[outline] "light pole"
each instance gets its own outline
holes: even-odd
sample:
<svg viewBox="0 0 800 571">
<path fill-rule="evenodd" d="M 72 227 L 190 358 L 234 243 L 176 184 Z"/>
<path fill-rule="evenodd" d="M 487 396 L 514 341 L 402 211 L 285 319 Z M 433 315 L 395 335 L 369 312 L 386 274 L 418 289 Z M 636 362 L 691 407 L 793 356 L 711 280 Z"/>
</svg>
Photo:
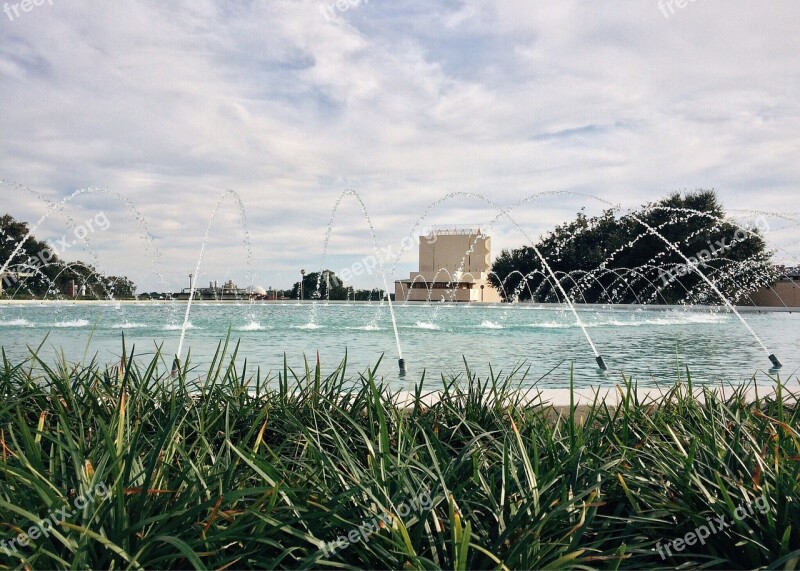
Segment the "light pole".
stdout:
<svg viewBox="0 0 800 571">
<path fill-rule="evenodd" d="M 190 282 L 189 285 L 189 297 L 192 297 L 193 276 L 193 275 L 191 272 L 189 275 Z"/>
<path fill-rule="evenodd" d="M 485 301 L 484 300 L 484 289 L 485 285 L 482 284 L 480 287 L 481 293 L 481 302 Z"/>
<path fill-rule="evenodd" d="M 300 293 L 300 301 L 302 301 L 304 296 L 304 283 L 305 270 L 301 269 Z"/>
</svg>

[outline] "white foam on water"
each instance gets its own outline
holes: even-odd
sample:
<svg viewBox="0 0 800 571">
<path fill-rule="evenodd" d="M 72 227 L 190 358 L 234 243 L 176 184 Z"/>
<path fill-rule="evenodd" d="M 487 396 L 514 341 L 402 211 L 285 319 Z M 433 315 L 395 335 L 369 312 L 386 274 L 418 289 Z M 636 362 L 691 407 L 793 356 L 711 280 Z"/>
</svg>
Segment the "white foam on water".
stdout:
<svg viewBox="0 0 800 571">
<path fill-rule="evenodd" d="M 24 319 L 15 319 L 10 321 L 0 321 L 0 326 L 17 327 L 22 327 L 31 326 L 31 324 L 28 320 Z"/>
<path fill-rule="evenodd" d="M 70 328 L 85 327 L 89 325 L 89 321 L 84 319 L 75 320 L 60 322 L 58 322 L 48 325 L 48 327 L 65 328 Z"/>
<path fill-rule="evenodd" d="M 578 327 L 576 323 L 568 324 L 570 323 L 546 322 L 542 322 L 540 323 L 532 323 L 523 325 L 523 327 L 533 328 L 556 329 L 561 329 L 565 328 Z M 585 326 L 589 327 L 589 324 L 585 324 Z"/>
<path fill-rule="evenodd" d="M 427 322 L 417 321 L 415 325 L 415 328 L 428 330 L 439 330 L 440 328 L 439 326 L 431 322 Z"/>
<path fill-rule="evenodd" d="M 485 320 L 477 327 L 481 328 L 490 329 L 503 329 L 506 328 L 502 325 L 495 322 L 493 322 L 489 320 Z"/>
<path fill-rule="evenodd" d="M 293 328 L 304 330 L 315 330 L 323 328 L 324 326 L 314 323 L 308 323 L 303 325 L 297 326 L 293 326 Z"/>
<path fill-rule="evenodd" d="M 163 330 L 168 331 L 179 331 L 182 329 L 182 325 L 178 324 L 169 324 L 165 326 L 164 325 Z M 198 329 L 189 321 L 186 325 L 186 330 L 193 329 Z"/>
<path fill-rule="evenodd" d="M 621 319 L 615 316 L 602 315 L 595 321 L 585 321 L 584 326 L 588 328 L 619 327 L 667 326 L 694 324 L 713 324 L 726 322 L 730 319 L 729 315 L 722 313 L 671 312 L 667 316 L 643 318 L 644 313 L 638 313 L 630 319 Z M 576 322 L 560 322 L 548 321 L 546 322 L 525 324 L 520 327 L 551 329 L 567 329 L 579 327 Z"/>
<path fill-rule="evenodd" d="M 146 328 L 147 326 L 146 324 L 125 322 L 123 323 L 119 323 L 112 325 L 112 329 L 133 329 Z"/>
<path fill-rule="evenodd" d="M 262 331 L 270 328 L 265 326 L 264 326 L 259 323 L 255 321 L 251 321 L 251 322 L 244 326 L 236 328 L 237 331 L 241 331 L 245 332 L 252 331 Z"/>
<path fill-rule="evenodd" d="M 596 327 L 608 326 L 623 327 L 664 326 L 694 324 L 714 324 L 728 321 L 730 317 L 726 314 L 712 313 L 690 313 L 671 313 L 667 316 L 651 318 L 639 319 L 638 316 L 629 320 L 613 319 L 592 323 L 591 326 Z"/>
<path fill-rule="evenodd" d="M 375 325 L 364 325 L 366 326 L 352 327 L 347 327 L 345 328 L 351 330 L 370 331 L 377 331 L 381 330 L 381 328 Z"/>
<path fill-rule="evenodd" d="M 689 315 L 688 321 L 694 323 L 719 323 L 734 319 L 733 315 L 725 313 L 695 313 Z"/>
</svg>

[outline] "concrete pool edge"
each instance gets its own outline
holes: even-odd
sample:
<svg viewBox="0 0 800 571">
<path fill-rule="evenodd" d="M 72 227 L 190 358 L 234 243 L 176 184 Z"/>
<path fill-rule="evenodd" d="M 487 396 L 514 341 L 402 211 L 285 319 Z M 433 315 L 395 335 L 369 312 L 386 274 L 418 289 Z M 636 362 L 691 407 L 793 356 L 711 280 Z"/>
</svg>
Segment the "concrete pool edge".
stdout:
<svg viewBox="0 0 800 571">
<path fill-rule="evenodd" d="M 123 305 L 185 305 L 187 300 L 134 300 L 130 299 L 120 300 L 115 299 L 97 300 L 26 300 L 0 299 L 0 306 L 41 306 L 58 305 L 62 306 Z M 668 311 L 705 312 L 720 312 L 731 313 L 725 306 L 697 305 L 624 304 L 587 304 L 575 303 L 574 308 L 579 311 L 614 310 Z M 297 300 L 195 300 L 192 305 L 295 305 L 380 305 L 380 301 L 305 300 L 301 302 Z M 566 304 L 548 303 L 532 303 L 526 302 L 514 304 L 473 302 L 465 303 L 447 304 L 456 307 L 495 307 L 507 309 L 512 307 L 548 310 L 558 310 L 566 308 Z M 733 306 L 739 313 L 800 313 L 800 307 L 737 306 Z M 392 302 L 395 308 L 434 306 L 441 304 L 438 302 L 409 302 Z"/>
<path fill-rule="evenodd" d="M 557 388 L 541 389 L 531 388 L 518 391 L 524 393 L 520 399 L 520 404 L 535 406 L 540 405 L 557 409 L 568 409 L 570 405 L 570 388 Z M 610 407 L 618 407 L 624 396 L 625 387 L 610 386 L 585 389 L 575 389 L 573 405 L 577 407 L 586 407 L 598 402 Z M 636 395 L 639 406 L 657 403 L 674 390 L 676 386 L 664 387 L 640 387 L 631 392 Z M 734 386 L 694 385 L 692 392 L 696 401 L 705 403 L 705 389 L 713 392 L 724 399 L 728 399 L 742 388 Z M 750 384 L 744 392 L 747 402 L 754 402 L 758 399 L 772 398 L 776 396 L 777 387 L 773 386 Z M 399 407 L 410 407 L 415 401 L 414 392 L 404 390 L 393 394 Z M 442 391 L 432 391 L 421 394 L 420 401 L 429 406 L 438 399 Z M 786 391 L 794 395 L 800 394 L 800 380 L 796 379 L 782 383 Z"/>
</svg>

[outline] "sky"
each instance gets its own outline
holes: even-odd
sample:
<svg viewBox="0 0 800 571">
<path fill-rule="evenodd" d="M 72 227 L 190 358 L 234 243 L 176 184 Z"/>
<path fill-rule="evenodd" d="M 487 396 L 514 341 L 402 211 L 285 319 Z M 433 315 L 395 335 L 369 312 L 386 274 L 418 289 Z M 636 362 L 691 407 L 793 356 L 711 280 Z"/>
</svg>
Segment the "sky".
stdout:
<svg viewBox="0 0 800 571">
<path fill-rule="evenodd" d="M 726 209 L 776 212 L 768 238 L 781 247 L 776 261 L 798 264 L 797 212 L 800 183 L 800 2 L 781 0 L 765 3 L 701 0 L 578 1 L 484 0 L 297 0 L 160 2 L 33 0 L 4 3 L 0 24 L 0 210 L 32 224 L 50 212 L 35 234 L 38 239 L 56 240 L 82 227 L 91 245 L 74 244 L 60 257 L 94 262 L 104 273 L 128 275 L 143 291 L 187 288 L 207 235 L 198 282 L 234 280 L 241 286 L 289 287 L 303 268 L 310 272 L 325 267 L 339 272 L 372 255 L 376 243 L 385 257 L 395 257 L 415 226 L 483 225 L 493 237 L 493 253 L 525 244 L 581 210 L 594 215 L 610 204 L 632 208 L 675 191 L 716 188 Z M 504 218 L 491 225 L 498 208 L 506 208 L 536 193 L 545 193 L 510 211 L 524 233 Z M 414 248 L 402 255 L 393 277 L 406 277 L 417 262 Z M 354 278 L 355 287 L 381 286 L 378 272 Z M 50 206 L 85 188 L 60 209 Z M 107 218 L 107 224 L 89 227 L 87 221 Z"/>
</svg>

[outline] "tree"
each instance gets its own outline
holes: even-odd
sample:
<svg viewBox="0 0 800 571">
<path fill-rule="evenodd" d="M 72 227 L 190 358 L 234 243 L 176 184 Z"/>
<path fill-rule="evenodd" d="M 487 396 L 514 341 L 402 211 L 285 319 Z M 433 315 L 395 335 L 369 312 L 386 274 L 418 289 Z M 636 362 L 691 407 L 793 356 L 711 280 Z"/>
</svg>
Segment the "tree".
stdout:
<svg viewBox="0 0 800 571">
<path fill-rule="evenodd" d="M 77 287 L 86 285 L 86 297 L 101 298 L 130 298 L 135 296 L 136 286 L 131 280 L 123 276 L 103 276 L 94 266 L 81 262 L 67 264 L 63 276 L 67 282 L 74 281 Z"/>
<path fill-rule="evenodd" d="M 3 282 L 4 293 L 16 296 L 42 296 L 66 293 L 68 285 L 74 280 L 78 287 L 86 285 L 87 295 L 100 298 L 113 297 L 132 297 L 135 293 L 136 286 L 125 276 L 105 276 L 92 266 L 80 262 L 66 263 L 57 256 L 50 244 L 36 240 L 35 236 L 29 236 L 15 255 L 15 250 L 28 233 L 29 229 L 27 223 L 18 221 L 8 214 L 0 216 L 0 267 L 7 263 L 7 271 L 33 274 L 32 276 L 16 279 L 12 276 L 5 278 Z"/>
<path fill-rule="evenodd" d="M 341 279 L 333 271 L 325 270 L 321 272 L 313 272 L 305 275 L 303 281 L 303 300 L 320 299 L 362 301 L 376 301 L 384 298 L 386 293 L 381 289 L 364 290 L 356 289 L 344 285 Z M 300 282 L 295 282 L 290 293 L 290 299 L 299 299 L 299 292 Z"/>
<path fill-rule="evenodd" d="M 320 272 L 313 272 L 306 274 L 303 278 L 303 299 L 319 299 L 342 300 L 347 299 L 347 289 L 333 271 L 327 270 Z M 295 282 L 292 289 L 291 299 L 300 299 L 300 282 Z"/>
<path fill-rule="evenodd" d="M 532 246 L 526 246 L 512 250 L 503 250 L 493 265 L 490 279 L 506 300 L 564 301 L 558 283 L 573 301 L 587 302 L 646 303 L 710 302 L 719 297 L 696 270 L 702 271 L 727 299 L 735 301 L 761 286 L 772 283 L 776 276 L 760 228 L 740 228 L 724 218 L 724 212 L 715 192 L 702 190 L 684 195 L 675 193 L 658 202 L 646 204 L 636 211 L 620 216 L 612 209 L 590 219 L 580 212 L 574 221 L 557 227 L 537 243 L 537 248 L 556 276 L 556 281 Z"/>
<path fill-rule="evenodd" d="M 16 221 L 9 213 L 0 217 L 0 267 L 6 266 L 6 271 L 34 274 L 30 277 L 17 279 L 13 276 L 4 276 L 4 289 L 10 293 L 16 293 L 17 289 L 25 293 L 36 295 L 42 295 L 46 293 L 55 279 L 63 265 L 47 243 L 38 241 L 32 235 L 25 239 L 29 231 L 28 223 Z M 23 241 L 22 245 L 16 253 L 17 246 Z"/>
<path fill-rule="evenodd" d="M 385 293 L 383 289 L 379 288 L 374 288 L 370 290 L 354 290 L 351 295 L 351 298 L 356 301 L 379 301 L 385 298 Z M 391 294 L 391 298 L 394 302 L 394 294 Z"/>
</svg>

